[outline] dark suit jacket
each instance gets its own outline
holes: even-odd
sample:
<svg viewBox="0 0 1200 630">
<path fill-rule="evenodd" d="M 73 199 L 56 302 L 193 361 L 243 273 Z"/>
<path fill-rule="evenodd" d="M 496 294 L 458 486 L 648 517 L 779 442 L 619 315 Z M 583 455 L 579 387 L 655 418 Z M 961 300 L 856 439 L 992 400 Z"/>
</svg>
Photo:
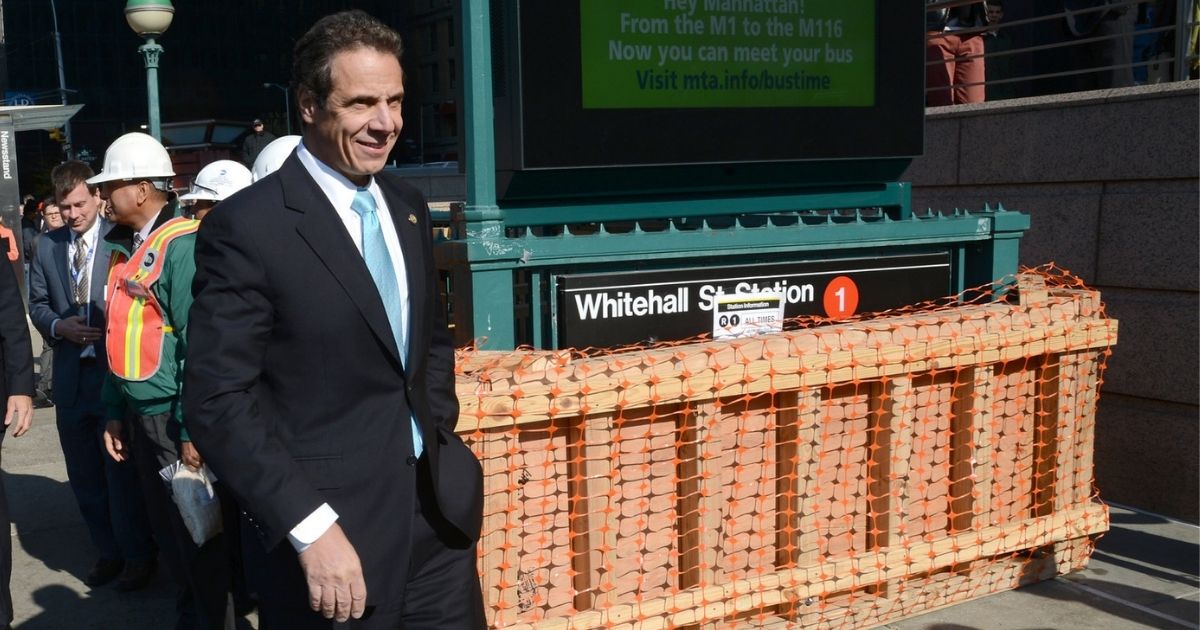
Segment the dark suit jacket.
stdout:
<svg viewBox="0 0 1200 630">
<path fill-rule="evenodd" d="M 23 308 L 24 304 L 16 275 L 12 265 L 5 259 L 1 259 L 3 264 L 0 264 L 0 416 L 5 412 L 8 395 L 33 395 L 34 385 L 31 341 Z M 0 433 L 4 430 L 0 424 Z M 2 520 L 7 524 L 7 517 Z"/>
<path fill-rule="evenodd" d="M 87 313 L 86 308 L 75 303 L 71 286 L 71 278 L 69 249 L 71 236 L 69 227 L 65 226 L 42 235 L 30 267 L 30 317 L 35 327 L 54 348 L 53 369 L 54 377 L 53 400 L 57 406 L 70 407 L 76 403 L 79 380 L 81 346 L 64 339 L 54 340 L 50 334 L 51 324 L 56 320 Z M 105 326 L 105 288 L 109 257 L 102 240 L 110 225 L 101 223 L 94 246 L 96 250 L 90 272 L 90 324 L 104 331 Z M 93 345 L 97 361 L 105 361 L 105 341 L 103 333 Z"/>
<path fill-rule="evenodd" d="M 190 313 L 183 413 L 193 440 L 218 477 L 226 482 L 258 526 L 268 549 L 282 542 L 289 531 L 325 501 L 331 504 L 363 563 L 369 597 L 382 596 L 403 576 L 408 559 L 381 552 L 396 540 L 407 540 L 414 498 L 397 483 L 411 451 L 410 411 L 420 425 L 441 511 L 453 530 L 445 534 L 468 542 L 478 539 L 481 524 L 482 484 L 480 464 L 453 431 L 459 410 L 453 387 L 453 349 L 437 299 L 428 207 L 420 193 L 399 180 L 377 175 L 403 249 L 411 306 L 408 356 L 402 366 L 384 307 L 367 268 L 338 215 L 294 155 L 275 173 L 223 202 L 203 220 L 196 243 L 195 301 Z"/>
</svg>

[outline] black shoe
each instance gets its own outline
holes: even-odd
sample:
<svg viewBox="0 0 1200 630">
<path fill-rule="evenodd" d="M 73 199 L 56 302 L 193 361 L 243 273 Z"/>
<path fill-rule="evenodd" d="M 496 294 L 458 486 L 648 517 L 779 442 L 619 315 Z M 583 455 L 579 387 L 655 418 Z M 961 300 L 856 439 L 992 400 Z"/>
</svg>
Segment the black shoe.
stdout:
<svg viewBox="0 0 1200 630">
<path fill-rule="evenodd" d="M 96 587 L 101 586 L 110 582 L 120 574 L 125 564 L 122 560 L 101 558 L 93 567 L 85 579 L 85 583 L 91 587 Z"/>
<path fill-rule="evenodd" d="M 36 391 L 33 402 L 33 407 L 39 409 L 52 407 L 54 406 L 49 393 L 41 391 Z"/>
<path fill-rule="evenodd" d="M 140 561 L 131 561 L 127 563 L 117 582 L 116 589 L 122 592 L 128 592 L 138 590 L 144 587 L 148 584 L 154 573 L 156 566 L 156 561 L 152 559 Z"/>
</svg>

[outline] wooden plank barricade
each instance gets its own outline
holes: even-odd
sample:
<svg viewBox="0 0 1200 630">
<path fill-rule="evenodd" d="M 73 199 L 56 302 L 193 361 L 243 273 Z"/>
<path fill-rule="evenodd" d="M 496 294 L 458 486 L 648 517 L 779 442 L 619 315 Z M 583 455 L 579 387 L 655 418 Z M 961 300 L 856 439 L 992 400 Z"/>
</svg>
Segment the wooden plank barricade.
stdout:
<svg viewBox="0 0 1200 630">
<path fill-rule="evenodd" d="M 491 627 L 527 630 L 574 629 L 868 627 L 1083 568 L 1095 537 L 1108 529 L 1108 513 L 1094 493 L 1092 460 L 1096 404 L 1103 365 L 1117 337 L 1117 322 L 1105 316 L 1097 293 L 1079 287 L 1047 286 L 1043 275 L 1021 276 L 1019 300 L 1002 303 L 951 305 L 746 339 L 692 343 L 597 356 L 566 352 L 464 353 L 459 362 L 460 433 L 482 460 L 485 478 L 484 527 L 479 547 L 481 580 Z"/>
</svg>

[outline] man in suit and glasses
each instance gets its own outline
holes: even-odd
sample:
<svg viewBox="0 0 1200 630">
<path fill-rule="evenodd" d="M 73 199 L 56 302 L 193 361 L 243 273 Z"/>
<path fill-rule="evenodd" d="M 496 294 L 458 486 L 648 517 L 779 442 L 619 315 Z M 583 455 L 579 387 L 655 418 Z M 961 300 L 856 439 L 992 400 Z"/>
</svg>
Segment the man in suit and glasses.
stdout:
<svg viewBox="0 0 1200 630">
<path fill-rule="evenodd" d="M 105 304 L 105 282 L 109 258 L 101 241 L 111 225 L 99 217 L 99 190 L 85 181 L 95 175 L 90 167 L 76 160 L 54 167 L 50 177 L 65 226 L 43 235 L 31 266 L 30 317 L 36 327 L 55 349 L 53 355 L 55 382 L 53 393 L 57 426 L 71 488 L 99 557 L 84 581 L 90 586 L 100 586 L 116 578 L 118 590 L 128 591 L 140 588 L 150 580 L 156 560 L 148 522 L 133 463 L 115 461 L 104 453 L 105 406 L 101 398 L 106 365 L 104 352 Z"/>
<path fill-rule="evenodd" d="M 362 11 L 347 11 L 322 18 L 295 45 L 292 75 L 305 128 L 302 142 L 279 170 L 229 198 L 206 217 L 198 234 L 184 406 L 194 444 L 215 472 L 231 488 L 263 542 L 267 575 L 259 589 L 263 628 L 329 628 L 331 618 L 357 628 L 434 629 L 483 628 L 484 620 L 475 553 L 482 515 L 481 465 L 453 431 L 459 411 L 453 387 L 453 350 L 440 306 L 432 258 L 430 215 L 420 192 L 381 172 L 400 132 L 404 88 L 399 35 Z"/>
</svg>

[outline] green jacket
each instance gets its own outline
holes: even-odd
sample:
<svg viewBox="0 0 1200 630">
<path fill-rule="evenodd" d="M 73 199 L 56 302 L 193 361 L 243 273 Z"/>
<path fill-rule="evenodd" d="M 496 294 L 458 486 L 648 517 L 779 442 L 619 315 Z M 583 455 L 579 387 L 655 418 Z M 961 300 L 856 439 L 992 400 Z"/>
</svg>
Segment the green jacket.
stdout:
<svg viewBox="0 0 1200 630">
<path fill-rule="evenodd" d="M 150 289 L 163 308 L 166 322 L 173 331 L 164 335 L 161 365 L 156 373 L 146 381 L 128 381 L 107 372 L 103 394 L 108 420 L 123 420 L 129 411 L 141 415 L 170 414 L 173 419 L 182 425 L 182 388 L 186 351 L 187 316 L 192 302 L 191 284 L 195 271 L 194 249 L 195 245 L 195 233 L 176 237 L 168 247 L 162 273 Z M 133 230 L 127 226 L 118 225 L 103 238 L 110 256 L 120 253 L 127 260 L 131 254 Z M 154 223 L 155 230 L 172 218 L 180 216 L 178 205 L 170 201 L 159 214 Z M 184 442 L 189 440 L 186 429 L 181 425 L 181 435 Z"/>
</svg>

